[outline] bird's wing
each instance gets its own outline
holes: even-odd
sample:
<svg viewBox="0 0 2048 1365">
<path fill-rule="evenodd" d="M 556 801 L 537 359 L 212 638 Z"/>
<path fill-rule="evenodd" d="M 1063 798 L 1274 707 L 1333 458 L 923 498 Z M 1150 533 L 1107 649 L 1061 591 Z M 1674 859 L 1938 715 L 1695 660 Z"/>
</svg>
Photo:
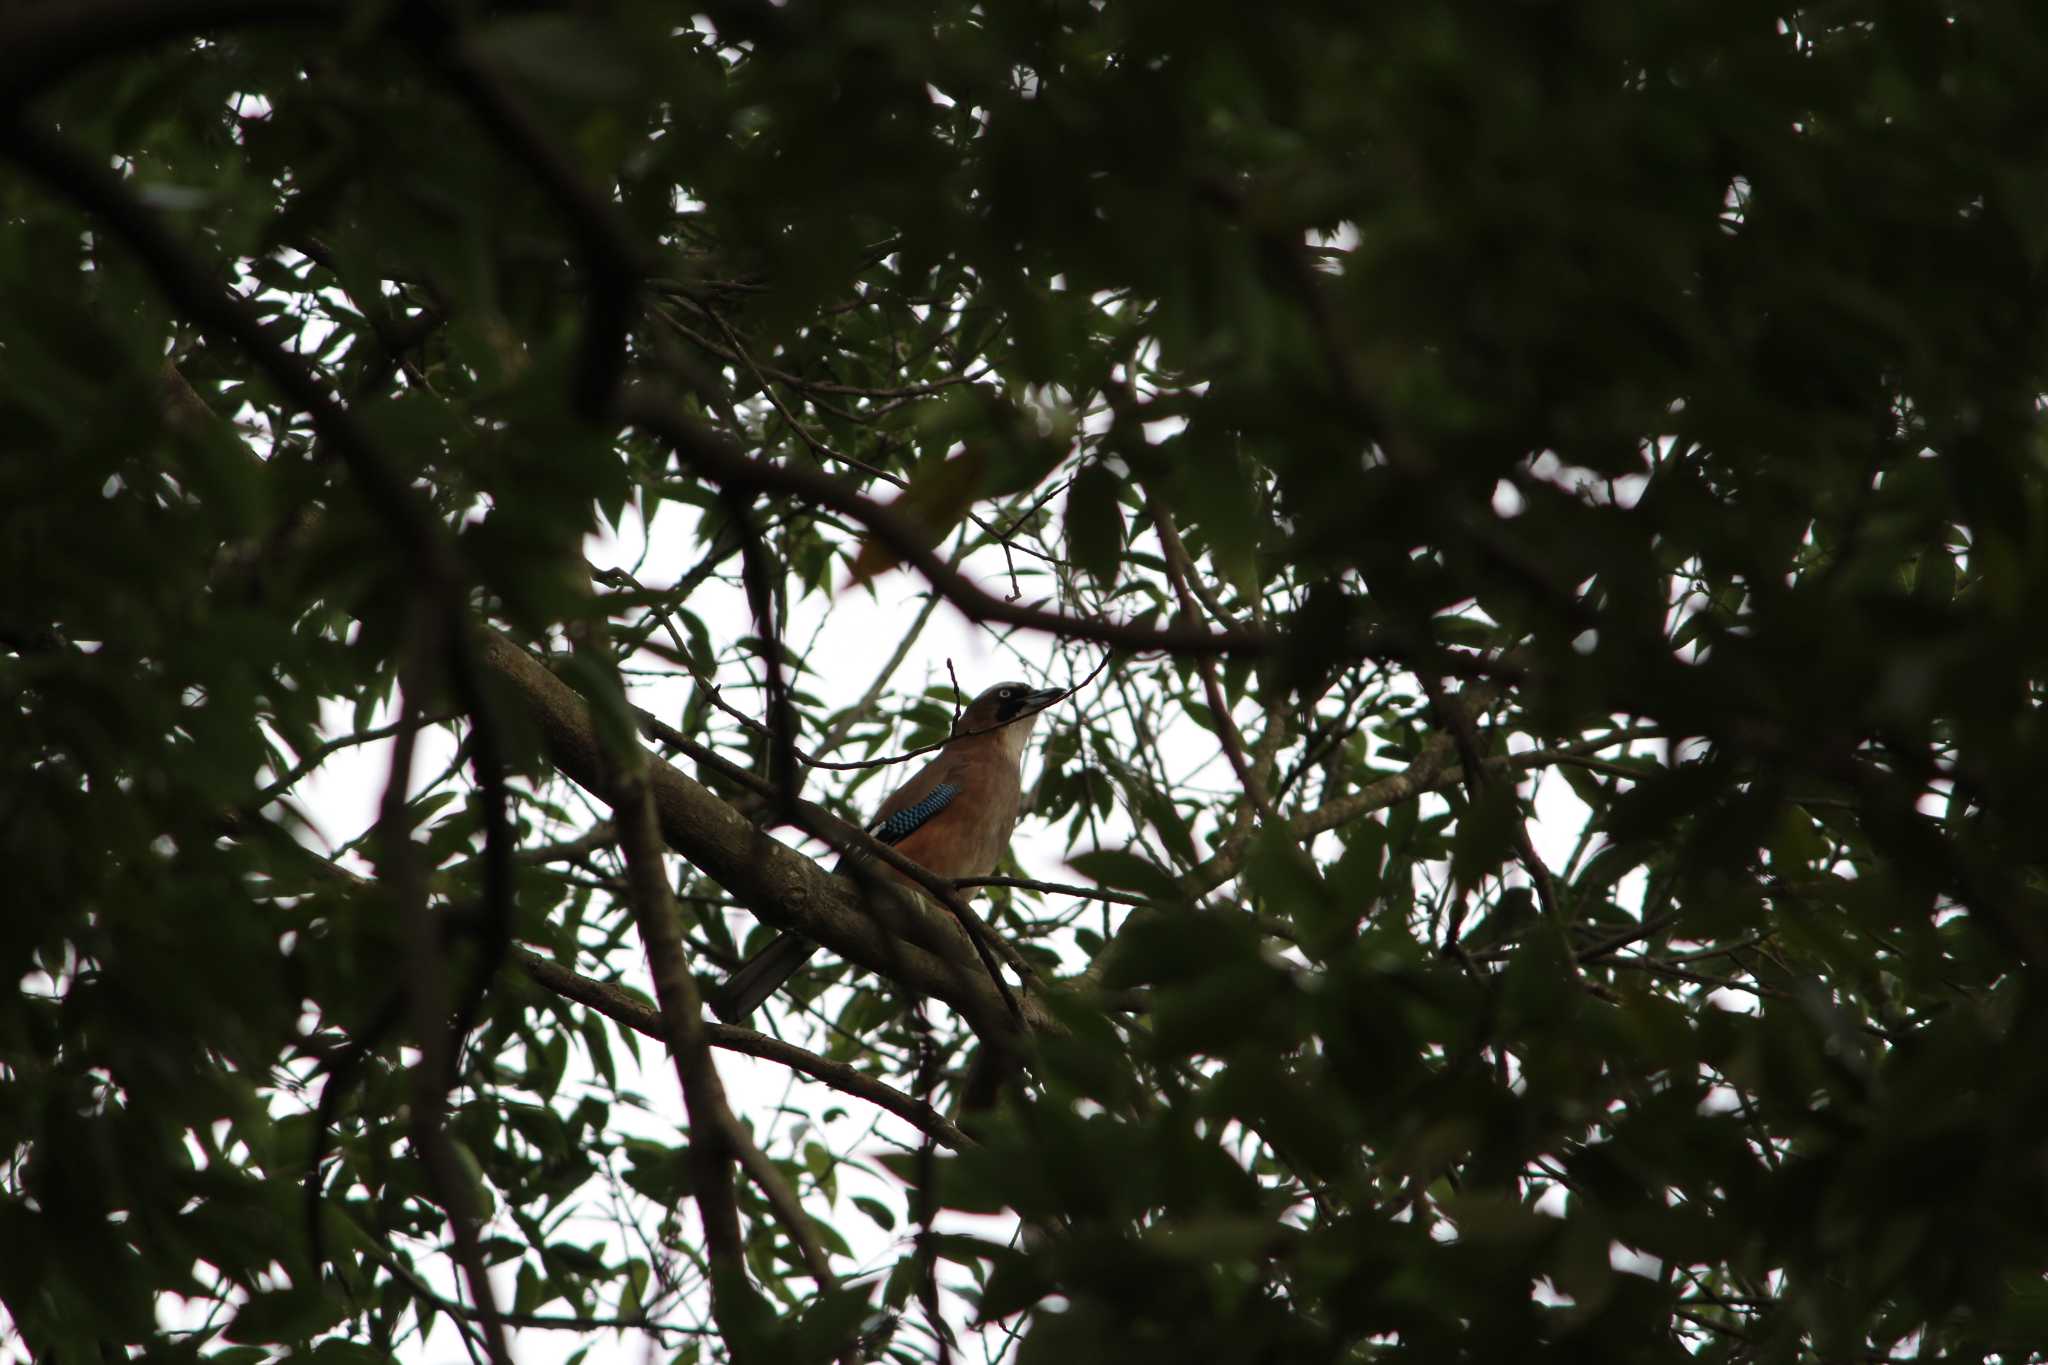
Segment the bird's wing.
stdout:
<svg viewBox="0 0 2048 1365">
<path fill-rule="evenodd" d="M 939 782 L 914 801 L 878 820 L 871 831 L 880 842 L 895 845 L 923 826 L 947 806 L 959 794 L 960 786 L 950 782 Z"/>
</svg>

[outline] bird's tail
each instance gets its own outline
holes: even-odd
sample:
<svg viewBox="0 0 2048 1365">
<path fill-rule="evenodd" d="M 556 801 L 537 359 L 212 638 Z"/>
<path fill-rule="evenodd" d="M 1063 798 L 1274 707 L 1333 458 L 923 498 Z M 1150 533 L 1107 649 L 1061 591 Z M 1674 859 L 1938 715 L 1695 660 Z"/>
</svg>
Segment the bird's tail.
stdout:
<svg viewBox="0 0 2048 1365">
<path fill-rule="evenodd" d="M 742 964 L 713 996 L 710 1002 L 713 1012 L 725 1023 L 741 1023 L 757 1009 L 817 951 L 818 945 L 794 934 L 783 933 Z"/>
</svg>

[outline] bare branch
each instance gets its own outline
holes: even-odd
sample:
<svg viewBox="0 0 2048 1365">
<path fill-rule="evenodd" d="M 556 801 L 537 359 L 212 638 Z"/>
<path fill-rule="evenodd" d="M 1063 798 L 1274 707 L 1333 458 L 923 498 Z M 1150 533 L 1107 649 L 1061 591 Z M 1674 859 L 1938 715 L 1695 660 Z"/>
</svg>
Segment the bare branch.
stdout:
<svg viewBox="0 0 2048 1365">
<path fill-rule="evenodd" d="M 996 621 L 1062 636 L 1140 650 L 1159 650 L 1179 654 L 1224 653 L 1259 655 L 1272 647 L 1268 636 L 1240 631 L 1213 633 L 1192 623 L 1160 630 L 1131 623 L 1092 620 L 1010 603 L 986 591 L 934 552 L 927 531 L 893 507 L 870 500 L 839 479 L 815 470 L 750 458 L 648 388 L 630 387 L 623 397 L 621 417 L 670 443 L 684 464 L 722 486 L 799 497 L 848 516 L 861 523 L 901 561 L 915 567 L 938 591 L 974 621 Z"/>
<path fill-rule="evenodd" d="M 1246 755 L 1243 737 L 1232 715 L 1212 657 L 1199 656 L 1195 663 L 1226 759 L 1237 776 L 1245 796 L 1263 819 L 1274 819 L 1275 812 L 1265 784 Z M 1148 489 L 1145 500 L 1146 509 L 1160 541 L 1168 579 L 1181 604 L 1183 616 L 1192 622 L 1202 615 L 1189 585 L 1193 567 L 1166 510 Z"/>
<path fill-rule="evenodd" d="M 669 764 L 650 760 L 649 780 L 664 840 L 771 926 L 796 930 L 865 968 L 893 978 L 913 992 L 939 997 L 960 1011 L 984 1037 L 1006 1037 L 1017 1029 L 1000 994 L 980 969 L 969 935 L 951 916 L 892 886 L 877 886 L 867 894 L 891 899 L 887 928 L 865 909 L 866 896 L 844 879 L 834 878 L 810 859 L 765 834 L 708 789 Z M 596 732 L 587 703 L 542 664 L 503 635 L 487 631 L 480 636 L 482 663 L 520 699 L 559 772 L 601 796 L 607 789 Z M 1028 995 L 1019 1002 L 1025 1029 L 1059 1028 L 1050 1015 Z M 835 835 L 850 843 L 862 837 L 857 829 L 806 802 L 797 807 L 832 823 Z M 893 941 L 888 929 L 901 926 L 909 941 Z"/>
<path fill-rule="evenodd" d="M 709 1056 L 701 1001 L 683 955 L 676 909 L 669 894 L 652 800 L 644 769 L 619 773 L 613 789 L 615 818 L 627 867 L 628 899 L 643 941 L 655 988 L 664 1040 L 677 1073 L 691 1121 L 690 1163 L 693 1174 L 692 1186 L 705 1229 L 707 1253 L 719 1275 L 714 1275 L 714 1300 L 718 1299 L 720 1276 L 745 1276 L 731 1168 L 737 1159 L 723 1088 Z"/>
<path fill-rule="evenodd" d="M 954 885 L 870 834 L 807 800 L 787 801 L 783 792 L 643 711 L 635 710 L 644 732 L 739 783 L 773 804 L 780 818 L 828 844 L 836 852 L 884 862 L 943 906 L 967 933 L 1005 1005 L 1015 1014 L 1019 1008 L 992 958 L 1001 955 L 1028 985 L 1036 982 L 1036 970 L 1013 946 L 992 931 L 957 892 Z"/>
<path fill-rule="evenodd" d="M 818 743 L 817 753 L 826 753 L 842 744 L 855 725 L 872 712 L 896 672 L 901 666 L 932 616 L 940 599 L 937 593 L 926 593 L 922 607 L 910 627 L 899 640 L 895 649 L 859 700 L 846 710 L 835 724 L 829 727 Z M 813 757 L 807 760 L 808 766 L 827 766 L 822 759 Z"/>
<path fill-rule="evenodd" d="M 784 1065 L 835 1089 L 886 1110 L 953 1149 L 972 1145 L 971 1138 L 936 1110 L 842 1062 L 832 1061 L 795 1045 L 748 1028 L 705 1021 L 706 1035 L 713 1046 Z M 581 1003 L 650 1038 L 665 1041 L 659 1012 L 622 987 L 588 978 L 526 949 L 514 947 L 512 958 L 532 979 L 554 993 Z"/>
<path fill-rule="evenodd" d="M 1096 888 L 1003 876 L 982 877 L 958 879 L 952 884 L 961 888 L 996 886 L 1038 891 L 1043 893 L 1069 895 L 1081 898 L 1134 906 L 1149 906 L 1156 903 L 1143 897 Z"/>
</svg>

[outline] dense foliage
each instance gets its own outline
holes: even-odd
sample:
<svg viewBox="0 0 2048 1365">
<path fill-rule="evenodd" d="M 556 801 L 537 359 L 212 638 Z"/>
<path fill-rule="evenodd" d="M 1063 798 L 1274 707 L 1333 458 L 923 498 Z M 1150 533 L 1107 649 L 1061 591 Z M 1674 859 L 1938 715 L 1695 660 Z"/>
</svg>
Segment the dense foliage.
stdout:
<svg viewBox="0 0 2048 1365">
<path fill-rule="evenodd" d="M 447 3 L 326 0 L 33 0 L 0 7 L 0 963 L 0 1306 L 35 1359 L 606 1355 L 785 1361 L 1012 1353 L 1021 1361 L 2048 1359 L 2048 730 L 2042 723 L 2048 583 L 2048 8 L 2018 0 L 1257 6 L 1213 0 Z M 953 694 L 920 674 L 915 606 L 859 666 L 810 652 L 795 626 L 904 583 L 983 622 L 1032 680 L 1085 684 L 1039 725 L 1028 825 L 1072 860 L 975 902 L 1008 945 L 1002 992 L 947 912 L 905 900 L 887 914 L 753 828 L 824 854 L 905 769 L 861 765 L 943 737 Z M 773 1013 L 783 1043 L 703 1025 L 700 996 L 771 925 L 812 929 L 830 945 Z M 317 837 L 305 785 L 367 745 L 393 777 L 372 825 Z M 591 537 L 656 515 L 679 572 L 594 570 Z M 794 1067 L 799 1123 L 721 1091 L 712 1057 Z"/>
</svg>

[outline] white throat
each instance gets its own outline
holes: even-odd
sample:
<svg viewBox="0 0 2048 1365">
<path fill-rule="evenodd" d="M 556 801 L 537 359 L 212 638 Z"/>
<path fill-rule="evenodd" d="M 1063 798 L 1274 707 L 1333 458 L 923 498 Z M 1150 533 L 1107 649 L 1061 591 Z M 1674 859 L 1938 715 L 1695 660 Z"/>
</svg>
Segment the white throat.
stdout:
<svg viewBox="0 0 2048 1365">
<path fill-rule="evenodd" d="M 1005 755 L 1021 770 L 1023 757 L 1036 721 L 1036 713 L 1003 727 L 997 734 Z"/>
</svg>

